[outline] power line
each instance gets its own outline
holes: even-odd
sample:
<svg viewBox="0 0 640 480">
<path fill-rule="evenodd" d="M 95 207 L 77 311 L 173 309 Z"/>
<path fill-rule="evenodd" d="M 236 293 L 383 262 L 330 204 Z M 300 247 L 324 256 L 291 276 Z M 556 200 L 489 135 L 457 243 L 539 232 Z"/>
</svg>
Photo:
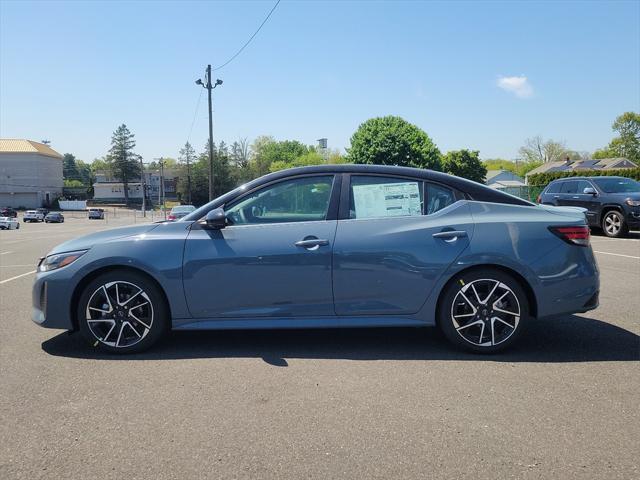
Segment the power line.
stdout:
<svg viewBox="0 0 640 480">
<path fill-rule="evenodd" d="M 272 14 L 279 4 L 281 0 L 277 0 L 276 2 L 263 21 L 258 28 L 238 51 L 229 59 L 221 65 L 214 68 L 213 71 L 221 69 L 230 63 L 250 44 L 253 39 L 259 32 L 268 20 Z"/>
<path fill-rule="evenodd" d="M 195 123 L 199 109 L 199 106 L 201 101 L 203 90 L 200 90 L 200 94 L 199 95 L 194 113 L 194 114 L 187 139 L 187 143 L 189 143 L 191 138 L 192 133 Z"/>
</svg>

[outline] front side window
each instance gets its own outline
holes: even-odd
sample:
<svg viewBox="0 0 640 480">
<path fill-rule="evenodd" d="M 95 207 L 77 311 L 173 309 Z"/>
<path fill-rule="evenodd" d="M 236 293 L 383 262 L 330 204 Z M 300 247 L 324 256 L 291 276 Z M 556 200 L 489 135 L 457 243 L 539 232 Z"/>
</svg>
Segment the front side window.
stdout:
<svg viewBox="0 0 640 480">
<path fill-rule="evenodd" d="M 413 216 L 422 215 L 423 195 L 422 181 L 390 177 L 372 176 L 361 176 L 355 175 L 351 177 L 349 219 L 396 217 L 401 216 Z"/>
<path fill-rule="evenodd" d="M 587 188 L 593 188 L 593 187 L 590 182 L 589 182 L 585 180 L 581 180 L 577 182 L 577 193 L 582 194 L 584 193 L 584 189 Z"/>
<path fill-rule="evenodd" d="M 273 184 L 248 195 L 226 209 L 227 219 L 231 225 L 261 224 L 312 221 L 325 220 L 328 212 L 333 180 L 333 175 L 321 176 L 303 177 Z"/>
</svg>

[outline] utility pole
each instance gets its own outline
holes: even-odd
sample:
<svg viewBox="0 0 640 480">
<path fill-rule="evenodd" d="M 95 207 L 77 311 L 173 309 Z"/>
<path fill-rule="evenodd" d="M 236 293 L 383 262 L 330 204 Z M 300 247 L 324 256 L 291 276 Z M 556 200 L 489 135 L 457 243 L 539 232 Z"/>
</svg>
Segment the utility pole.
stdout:
<svg viewBox="0 0 640 480">
<path fill-rule="evenodd" d="M 214 194 L 214 179 L 213 156 L 213 128 L 212 105 L 212 89 L 219 85 L 222 85 L 222 80 L 218 79 L 216 81 L 212 86 L 211 77 L 211 65 L 209 64 L 206 69 L 205 83 L 200 79 L 196 80 L 196 84 L 200 85 L 207 89 L 208 93 L 208 105 L 209 127 L 209 201 L 213 200 Z"/>
<path fill-rule="evenodd" d="M 191 185 L 190 164 L 190 154 L 188 150 L 186 155 L 187 169 L 187 173 L 188 193 L 188 204 L 190 205 L 192 204 L 191 193 Z"/>
<path fill-rule="evenodd" d="M 141 177 L 142 199 L 142 211 L 143 217 L 146 217 L 146 202 L 144 172 L 143 161 L 142 156 L 139 157 L 140 161 Z"/>
<path fill-rule="evenodd" d="M 159 164 L 160 162 L 160 189 L 159 193 L 161 194 L 162 200 L 162 208 L 164 219 L 166 220 L 165 198 L 164 177 L 164 162 L 163 157 L 160 157 Z"/>
</svg>

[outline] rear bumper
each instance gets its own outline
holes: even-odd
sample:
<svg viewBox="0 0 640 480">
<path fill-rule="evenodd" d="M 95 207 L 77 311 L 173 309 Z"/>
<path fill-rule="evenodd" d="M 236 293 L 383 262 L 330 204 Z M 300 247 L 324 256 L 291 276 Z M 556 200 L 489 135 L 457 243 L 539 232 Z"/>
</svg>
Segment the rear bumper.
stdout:
<svg viewBox="0 0 640 480">
<path fill-rule="evenodd" d="M 535 292 L 538 305 L 538 318 L 575 313 L 582 313 L 597 308 L 599 304 L 600 281 L 598 267 L 591 247 L 583 247 L 567 245 L 563 245 L 536 262 L 533 267 L 537 277 Z"/>
</svg>

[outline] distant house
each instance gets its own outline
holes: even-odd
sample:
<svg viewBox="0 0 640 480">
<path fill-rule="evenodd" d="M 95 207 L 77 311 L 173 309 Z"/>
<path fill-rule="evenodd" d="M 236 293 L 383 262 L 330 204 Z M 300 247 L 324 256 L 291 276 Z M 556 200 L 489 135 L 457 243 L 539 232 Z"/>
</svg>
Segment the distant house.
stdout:
<svg viewBox="0 0 640 480">
<path fill-rule="evenodd" d="M 62 195 L 63 185 L 63 156 L 45 144 L 25 139 L 0 139 L 0 206 L 35 208 L 45 206 L 50 206 L 53 201 Z"/>
<path fill-rule="evenodd" d="M 521 177 L 507 170 L 488 170 L 486 175 L 485 185 L 495 188 L 494 185 L 507 185 L 511 186 L 518 185 L 524 185 L 524 179 Z"/>
<path fill-rule="evenodd" d="M 95 176 L 95 183 L 93 184 L 95 201 L 105 203 L 122 203 L 125 201 L 124 190 L 124 184 L 108 173 L 102 172 L 98 172 Z M 146 199 L 151 203 L 157 203 L 161 202 L 161 178 L 158 173 L 150 171 L 145 171 L 144 176 L 144 181 L 146 185 Z M 177 174 L 171 171 L 166 170 L 164 178 L 164 196 L 166 200 L 175 200 L 177 196 L 176 188 L 177 184 Z M 135 203 L 142 203 L 142 186 L 140 181 L 139 181 L 128 182 L 128 194 L 130 202 Z"/>
<path fill-rule="evenodd" d="M 569 171 L 580 170 L 606 170 L 630 168 L 638 168 L 635 163 L 625 158 L 612 158 L 600 159 L 578 160 L 573 161 L 568 158 L 562 161 L 548 162 L 527 173 L 526 177 L 540 173 L 545 173 Z"/>
</svg>

